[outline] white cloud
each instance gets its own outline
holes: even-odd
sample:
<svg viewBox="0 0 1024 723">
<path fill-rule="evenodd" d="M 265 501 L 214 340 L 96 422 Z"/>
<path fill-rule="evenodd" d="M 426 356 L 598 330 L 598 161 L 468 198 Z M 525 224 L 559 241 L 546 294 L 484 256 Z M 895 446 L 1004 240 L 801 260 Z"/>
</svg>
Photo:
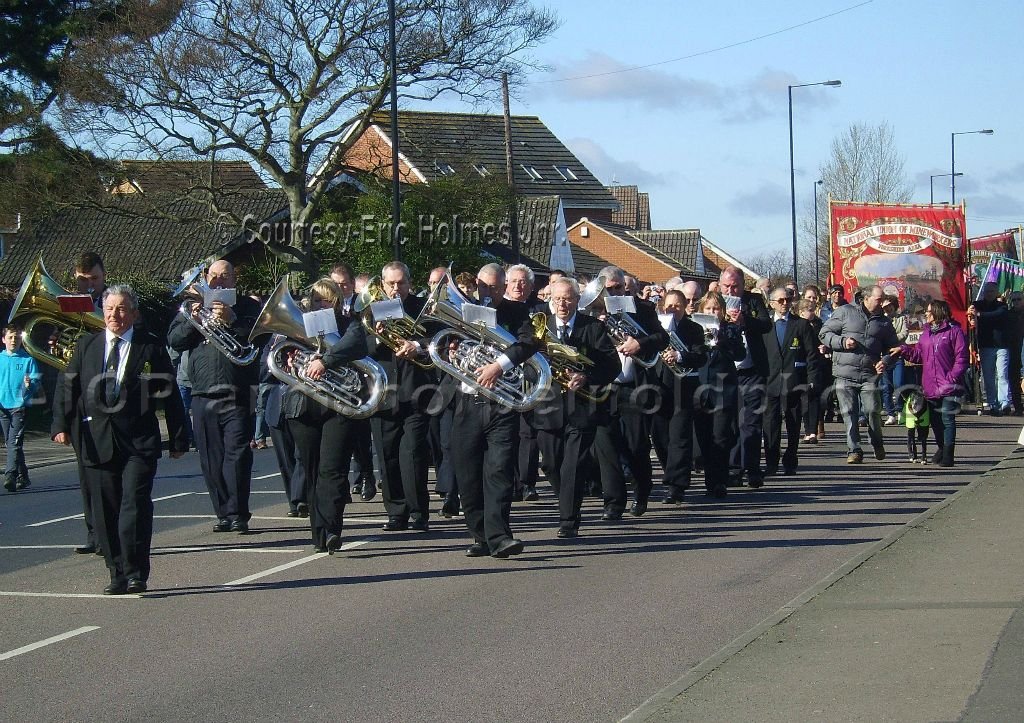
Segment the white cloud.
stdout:
<svg viewBox="0 0 1024 723">
<path fill-rule="evenodd" d="M 765 182 L 752 191 L 742 192 L 734 196 L 729 203 L 730 210 L 738 214 L 749 216 L 770 216 L 790 213 L 790 195 L 789 190 L 777 184 Z"/>
<path fill-rule="evenodd" d="M 565 140 L 565 144 L 602 183 L 609 185 L 616 183 L 626 185 L 638 185 L 643 189 L 654 186 L 664 185 L 667 181 L 664 175 L 647 169 L 633 161 L 617 159 L 608 154 L 600 145 L 591 139 L 582 137 Z"/>
</svg>

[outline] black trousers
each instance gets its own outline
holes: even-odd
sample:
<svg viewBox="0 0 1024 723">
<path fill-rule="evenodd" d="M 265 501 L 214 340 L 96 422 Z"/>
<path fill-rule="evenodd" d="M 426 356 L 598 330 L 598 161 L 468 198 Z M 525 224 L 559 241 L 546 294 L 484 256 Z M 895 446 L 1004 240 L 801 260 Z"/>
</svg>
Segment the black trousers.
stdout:
<svg viewBox="0 0 1024 723">
<path fill-rule="evenodd" d="M 132 577 L 147 582 L 150 572 L 150 552 L 153 530 L 153 513 L 152 490 L 157 464 L 156 458 L 119 452 L 110 462 L 99 466 L 83 465 L 90 492 L 95 535 L 113 582 L 124 582 Z"/>
<path fill-rule="evenodd" d="M 99 547 L 97 539 L 93 520 L 92 497 L 86 472 L 81 460 L 77 460 L 77 466 L 80 490 L 83 506 L 83 514 L 86 531 L 86 545 Z"/>
<path fill-rule="evenodd" d="M 452 429 L 454 413 L 452 408 L 448 407 L 439 415 L 431 417 L 431 427 L 436 424 L 438 437 L 439 458 L 435 458 L 436 485 L 438 492 L 446 495 L 454 495 L 455 500 L 458 500 L 458 490 L 452 457 Z"/>
<path fill-rule="evenodd" d="M 373 416 L 371 422 L 373 441 L 381 469 L 381 488 L 384 505 L 390 519 L 405 520 L 411 519 L 426 521 L 429 517 L 429 495 L 427 483 L 428 459 L 427 437 L 429 420 L 428 415 L 410 404 L 402 403 L 397 409 Z"/>
<path fill-rule="evenodd" d="M 581 510 L 586 479 L 583 469 L 587 450 L 591 448 L 595 438 L 595 431 L 592 427 L 584 430 L 571 424 L 560 430 L 550 430 L 542 429 L 537 431 L 537 442 L 545 462 L 545 469 L 553 490 L 558 499 L 559 515 L 559 527 L 565 529 L 578 529 L 581 521 Z"/>
<path fill-rule="evenodd" d="M 366 480 L 375 481 L 376 477 L 373 460 L 371 430 L 371 422 L 367 419 L 350 420 L 354 427 L 353 432 L 353 448 L 352 452 L 353 460 L 351 467 L 352 474 L 347 476 L 351 482 Z"/>
<path fill-rule="evenodd" d="M 796 470 L 798 463 L 798 454 L 804 393 L 802 389 L 792 391 L 784 395 L 766 394 L 764 429 L 765 448 L 764 453 L 766 470 L 773 475 L 779 467 L 781 448 L 781 433 L 784 422 L 787 440 L 785 453 L 781 455 L 783 468 L 787 470 Z"/>
<path fill-rule="evenodd" d="M 293 436 L 287 421 L 282 417 L 280 426 L 268 425 L 270 435 L 273 442 L 273 447 L 281 473 L 284 490 L 289 503 L 289 509 L 295 511 L 300 503 L 306 504 L 308 499 L 306 488 L 305 472 L 299 460 Z"/>
<path fill-rule="evenodd" d="M 353 421 L 339 414 L 331 414 L 325 419 L 319 415 L 287 419 L 295 441 L 300 463 L 306 474 L 312 539 L 315 546 L 323 547 L 328 535 L 340 535 L 343 528 L 344 509 L 351 499 L 347 476 L 352 456 L 355 434 Z"/>
<path fill-rule="evenodd" d="M 759 375 L 746 373 L 739 371 L 738 376 L 739 413 L 737 420 L 737 441 L 731 452 L 729 467 L 734 474 L 745 472 L 749 475 L 761 476 L 760 462 L 766 390 L 765 378 Z"/>
<path fill-rule="evenodd" d="M 703 460 L 706 487 L 710 489 L 716 486 L 727 486 L 729 476 L 729 456 L 736 443 L 735 422 L 737 411 L 734 399 L 732 404 L 721 408 L 699 410 L 694 414 L 693 427 L 700 444 Z"/>
<path fill-rule="evenodd" d="M 511 538 L 510 515 L 513 491 L 513 437 L 517 433 L 519 415 L 498 404 L 484 398 L 457 392 L 455 399 L 451 431 L 452 444 L 451 449 L 455 477 L 468 530 L 476 542 L 486 544 L 492 552 L 504 541 Z"/>
<path fill-rule="evenodd" d="M 610 420 L 597 425 L 592 450 L 600 469 L 601 482 L 605 509 L 610 512 L 621 512 L 625 510 L 627 498 L 626 482 L 622 461 L 627 462 L 635 479 L 637 500 L 647 500 L 652 487 L 651 444 L 650 431 L 651 415 L 645 413 L 642 405 L 634 397 L 635 387 L 629 384 L 614 385 L 609 402 L 611 409 Z"/>
<path fill-rule="evenodd" d="M 671 413 L 667 420 L 667 442 L 664 481 L 667 486 L 683 490 L 690 486 L 694 464 L 694 400 L 700 383 L 698 377 L 694 376 L 674 380 L 673 395 Z"/>
<path fill-rule="evenodd" d="M 216 516 L 220 519 L 247 522 L 251 516 L 249 508 L 252 463 L 253 457 L 249 444 L 254 426 L 253 414 L 249 406 L 237 404 L 233 398 L 213 398 L 194 395 L 192 404 L 195 439 L 200 458 L 201 466 Z"/>
<path fill-rule="evenodd" d="M 521 413 L 519 422 L 516 475 L 516 482 L 518 486 L 528 488 L 535 488 L 538 482 L 539 474 L 539 462 L 540 454 L 537 439 L 537 431 L 528 423 L 528 415 Z"/>
</svg>

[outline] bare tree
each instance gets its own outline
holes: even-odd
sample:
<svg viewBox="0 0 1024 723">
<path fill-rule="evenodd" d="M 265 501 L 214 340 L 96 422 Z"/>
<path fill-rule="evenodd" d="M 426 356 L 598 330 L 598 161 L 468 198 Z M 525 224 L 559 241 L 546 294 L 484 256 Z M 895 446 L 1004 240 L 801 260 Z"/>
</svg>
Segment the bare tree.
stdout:
<svg viewBox="0 0 1024 723">
<path fill-rule="evenodd" d="M 371 0 L 139 0 L 132 18 L 138 40 L 114 38 L 80 47 L 73 67 L 75 92 L 64 105 L 64 130 L 106 152 L 164 158 L 244 158 L 254 163 L 287 196 L 292 237 L 270 249 L 293 258 L 304 268 L 316 268 L 310 226 L 347 150 L 370 124 L 371 116 L 387 102 L 390 83 L 387 3 Z M 515 81 L 531 63 L 522 54 L 551 34 L 558 24 L 551 11 L 534 9 L 527 0 L 398 0 L 396 14 L 398 85 L 402 99 L 428 101 L 443 95 L 480 100 L 494 96 L 503 72 Z M 210 188 L 210 197 L 216 205 L 217 189 Z"/>
<path fill-rule="evenodd" d="M 808 213 L 801 220 L 804 240 L 800 255 L 801 277 L 807 279 L 815 278 L 815 257 L 817 253 L 821 278 L 817 281 L 823 284 L 829 271 L 828 198 L 858 202 L 909 203 L 914 189 L 906 174 L 904 157 L 897 149 L 895 135 L 891 127 L 884 122 L 876 126 L 860 123 L 851 124 L 843 133 L 832 140 L 830 158 L 819 169 L 819 179 L 823 181 L 818 194 L 818 238 L 814 233 L 814 206 L 809 202 Z"/>
<path fill-rule="evenodd" d="M 757 271 L 761 277 L 768 277 L 771 287 L 779 286 L 792 281 L 792 255 L 783 250 L 768 252 L 763 252 L 748 259 L 745 263 L 748 267 Z M 750 279 L 751 283 L 757 279 Z"/>
</svg>

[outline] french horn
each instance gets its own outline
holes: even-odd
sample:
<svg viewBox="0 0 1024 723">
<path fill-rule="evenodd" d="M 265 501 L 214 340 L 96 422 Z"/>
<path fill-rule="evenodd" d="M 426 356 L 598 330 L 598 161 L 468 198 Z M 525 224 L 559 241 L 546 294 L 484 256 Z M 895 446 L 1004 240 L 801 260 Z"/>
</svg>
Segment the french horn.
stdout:
<svg viewBox="0 0 1024 723">
<path fill-rule="evenodd" d="M 327 369 L 322 379 L 314 380 L 305 373 L 309 363 L 320 355 L 324 349 L 338 342 L 340 337 L 334 333 L 312 337 L 307 336 L 301 310 L 291 297 L 285 276 L 265 304 L 249 337 L 250 343 L 258 336 L 269 333 L 281 335 L 282 339 L 275 344 L 268 353 L 268 369 L 274 377 L 325 407 L 349 418 L 362 419 L 371 416 L 384 400 L 388 384 L 387 372 L 379 363 L 368 357 L 357 360 L 338 369 Z"/>
</svg>

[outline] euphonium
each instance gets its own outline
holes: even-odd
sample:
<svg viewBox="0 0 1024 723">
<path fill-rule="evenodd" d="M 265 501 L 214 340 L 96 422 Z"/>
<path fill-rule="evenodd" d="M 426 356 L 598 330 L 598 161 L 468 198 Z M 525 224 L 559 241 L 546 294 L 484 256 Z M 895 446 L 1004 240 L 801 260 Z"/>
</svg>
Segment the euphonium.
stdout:
<svg viewBox="0 0 1024 723">
<path fill-rule="evenodd" d="M 520 367 L 514 367 L 503 374 L 493 389 L 484 388 L 477 381 L 477 370 L 499 359 L 518 339 L 500 327 L 492 329 L 480 324 L 471 324 L 464 321 L 462 308 L 471 301 L 460 292 L 451 276 L 450 271 L 432 290 L 420 318 L 439 321 L 448 327 L 435 334 L 428 347 L 429 355 L 437 368 L 473 388 L 481 395 L 506 406 L 515 411 L 528 411 L 538 404 L 550 388 L 552 372 L 548 362 L 539 354 L 535 354 Z M 453 342 L 456 348 L 448 351 Z"/>
<path fill-rule="evenodd" d="M 375 302 L 388 300 L 379 279 L 375 277 L 369 281 L 362 291 L 356 297 L 352 306 L 352 314 L 358 314 L 364 329 L 393 351 L 397 351 L 404 342 L 427 335 L 426 328 L 407 315 L 400 319 L 391 319 L 375 323 L 370 306 Z M 433 366 L 430 361 L 410 357 L 406 359 L 426 370 Z"/>
<path fill-rule="evenodd" d="M 607 331 L 616 345 L 621 344 L 631 338 L 647 336 L 647 332 L 631 317 L 625 313 L 609 314 L 603 319 Z M 597 316 L 604 312 L 604 299 L 608 296 L 604 276 L 600 276 L 588 283 L 582 292 L 578 306 L 580 312 L 593 316 Z M 634 361 L 642 367 L 651 368 L 656 364 L 659 357 L 657 352 L 647 358 L 633 357 Z"/>
<path fill-rule="evenodd" d="M 674 331 L 668 331 L 669 341 L 669 347 L 662 352 L 673 352 L 672 357 L 674 359 L 674 352 L 678 352 L 681 354 L 687 354 L 692 351 L 679 337 Z M 663 361 L 666 367 L 677 377 L 683 378 L 688 376 L 697 369 L 680 366 L 674 361 L 670 361 L 663 356 Z"/>
<path fill-rule="evenodd" d="M 309 363 L 321 353 L 324 347 L 337 343 L 339 335 L 331 334 L 310 338 L 306 334 L 301 311 L 292 299 L 285 278 L 279 284 L 263 308 L 250 335 L 250 341 L 265 333 L 279 334 L 285 337 L 274 345 L 268 354 L 268 368 L 275 377 L 323 406 L 349 418 L 362 419 L 373 414 L 384 399 L 388 383 L 386 371 L 375 361 L 366 356 L 338 369 L 327 369 L 322 379 L 314 380 L 305 374 Z"/>
<path fill-rule="evenodd" d="M 259 347 L 249 344 L 240 343 L 221 320 L 216 317 L 211 310 L 203 307 L 203 293 L 210 288 L 204 277 L 205 267 L 201 265 L 186 271 L 179 286 L 172 292 L 174 296 L 185 295 L 185 299 L 181 305 L 179 310 L 207 340 L 212 345 L 232 363 L 242 366 L 248 365 L 260 355 Z"/>
<path fill-rule="evenodd" d="M 559 342 L 553 338 L 547 326 L 547 315 L 541 311 L 531 315 L 535 336 L 541 341 L 544 346 L 542 353 L 551 367 L 553 380 L 567 390 L 573 373 L 587 374 L 590 367 L 594 367 L 594 361 L 572 346 Z M 607 399 L 611 391 L 610 386 L 605 386 L 598 395 L 592 395 L 582 387 L 575 390 L 575 394 L 590 401 L 601 402 Z"/>
<path fill-rule="evenodd" d="M 25 349 L 34 359 L 63 371 L 70 361 L 77 339 L 85 333 L 103 330 L 105 326 L 101 312 L 79 313 L 62 313 L 57 297 L 73 293 L 60 286 L 46 271 L 41 256 L 24 280 L 9 316 L 9 321 L 19 320 L 23 328 L 22 342 Z M 49 341 L 55 337 L 54 344 Z"/>
</svg>

